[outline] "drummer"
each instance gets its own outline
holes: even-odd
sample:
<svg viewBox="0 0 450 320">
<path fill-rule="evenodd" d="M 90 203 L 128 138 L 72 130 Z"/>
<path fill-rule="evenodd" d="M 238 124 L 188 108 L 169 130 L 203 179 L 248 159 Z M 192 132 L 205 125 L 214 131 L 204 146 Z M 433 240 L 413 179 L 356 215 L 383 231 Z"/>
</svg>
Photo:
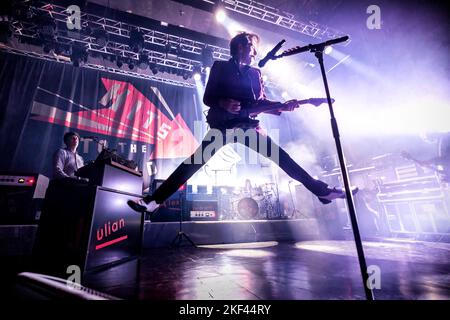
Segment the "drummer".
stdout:
<svg viewBox="0 0 450 320">
<path fill-rule="evenodd" d="M 264 195 L 263 188 L 260 186 L 253 186 L 250 179 L 246 179 L 244 187 L 241 190 L 241 196 L 243 197 L 247 197 L 255 199 L 253 200 L 259 201 L 263 199 Z"/>
<path fill-rule="evenodd" d="M 252 195 L 253 187 L 251 183 L 250 179 L 246 179 L 245 182 L 244 186 L 242 190 L 242 194 L 247 197 L 251 197 Z"/>
</svg>

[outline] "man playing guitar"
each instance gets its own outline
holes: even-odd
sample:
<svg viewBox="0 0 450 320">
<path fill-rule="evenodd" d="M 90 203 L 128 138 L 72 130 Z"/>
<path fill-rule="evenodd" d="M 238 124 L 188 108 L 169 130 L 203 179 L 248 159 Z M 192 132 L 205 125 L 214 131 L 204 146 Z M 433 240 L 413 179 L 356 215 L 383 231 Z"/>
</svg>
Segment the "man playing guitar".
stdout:
<svg viewBox="0 0 450 320">
<path fill-rule="evenodd" d="M 153 212 L 209 160 L 202 157 L 205 150 L 218 141 L 212 140 L 214 130 L 222 132 L 223 141 L 222 146 L 227 143 L 234 142 L 242 143 L 269 158 L 274 152 L 278 152 L 279 165 L 289 176 L 303 184 L 310 191 L 318 197 L 319 201 L 326 204 L 337 198 L 345 198 L 345 192 L 337 188 L 331 188 L 324 182 L 314 179 L 283 150 L 268 137 L 260 133 L 258 129 L 258 120 L 253 119 L 257 114 L 264 112 L 278 115 L 283 111 L 292 111 L 301 104 L 308 103 L 313 103 L 317 105 L 324 102 L 322 99 L 306 100 L 302 101 L 292 100 L 282 103 L 267 100 L 265 95 L 263 82 L 260 70 L 251 66 L 256 56 L 256 46 L 260 38 L 255 34 L 243 32 L 234 37 L 230 42 L 230 51 L 232 58 L 228 61 L 216 61 L 212 67 L 203 100 L 205 104 L 210 107 L 207 117 L 207 121 L 211 128 L 194 154 L 183 162 L 152 195 L 146 196 L 142 199 L 128 201 L 128 205 L 134 210 L 142 212 L 146 211 Z M 257 143 L 249 143 L 246 139 L 242 141 L 236 140 L 230 141 L 226 139 L 228 131 L 236 128 L 252 130 L 257 139 Z M 269 149 L 265 155 L 260 148 L 262 139 L 266 139 Z M 357 188 L 351 191 L 357 193 Z"/>
</svg>

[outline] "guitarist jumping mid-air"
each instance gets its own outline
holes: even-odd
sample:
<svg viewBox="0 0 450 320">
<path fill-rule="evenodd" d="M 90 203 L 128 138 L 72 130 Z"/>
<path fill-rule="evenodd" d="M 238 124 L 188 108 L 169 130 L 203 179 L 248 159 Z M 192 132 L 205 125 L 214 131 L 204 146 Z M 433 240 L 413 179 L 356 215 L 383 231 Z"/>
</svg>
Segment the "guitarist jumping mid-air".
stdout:
<svg viewBox="0 0 450 320">
<path fill-rule="evenodd" d="M 223 140 L 221 146 L 230 143 L 241 143 L 272 160 L 271 155 L 278 151 L 278 165 L 292 178 L 300 182 L 324 204 L 328 203 L 337 198 L 345 198 L 345 192 L 339 188 L 331 188 L 324 182 L 313 178 L 284 151 L 267 136 L 259 132 L 258 121 L 254 117 L 258 114 L 264 112 L 278 115 L 283 111 L 292 111 L 301 104 L 310 103 L 316 105 L 323 103 L 324 99 L 312 99 L 300 101 L 292 100 L 282 103 L 267 100 L 265 95 L 263 82 L 260 70 L 250 66 L 254 60 L 257 53 L 255 48 L 260 38 L 255 34 L 242 32 L 230 40 L 230 51 L 232 58 L 228 61 L 216 61 L 212 67 L 203 100 L 205 104 L 210 107 L 207 117 L 207 121 L 211 129 L 206 135 L 198 149 L 175 170 L 159 187 L 154 193 L 141 199 L 129 200 L 128 204 L 133 210 L 141 212 L 153 212 L 210 159 L 204 157 L 205 149 L 210 150 L 213 143 L 217 145 L 217 130 L 222 133 Z M 241 140 L 234 137 L 231 141 L 227 138 L 230 131 L 236 130 L 236 128 L 250 130 L 256 139 L 256 143 L 251 143 L 246 139 Z M 261 145 L 267 146 L 266 150 L 260 150 Z M 359 190 L 355 188 L 351 191 L 355 193 Z M 260 143 L 262 139 L 266 139 L 265 143 Z M 215 149 L 210 156 L 216 151 Z"/>
</svg>

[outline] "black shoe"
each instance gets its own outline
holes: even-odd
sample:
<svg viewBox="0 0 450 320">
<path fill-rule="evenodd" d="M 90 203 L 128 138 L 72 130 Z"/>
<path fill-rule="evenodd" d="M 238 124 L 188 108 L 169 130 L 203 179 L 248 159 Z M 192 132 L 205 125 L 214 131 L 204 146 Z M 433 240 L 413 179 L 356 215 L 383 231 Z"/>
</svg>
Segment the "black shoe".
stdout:
<svg viewBox="0 0 450 320">
<path fill-rule="evenodd" d="M 148 204 L 146 201 L 144 201 L 148 199 L 143 198 L 145 199 L 128 200 L 127 203 L 130 208 L 137 212 L 146 213 L 144 212 L 152 213 L 156 211 L 160 206 L 160 204 L 158 204 L 154 201 L 150 201 Z"/>
<path fill-rule="evenodd" d="M 139 200 L 128 200 L 127 203 L 130 208 L 137 212 L 139 212 L 143 213 L 147 211 L 147 209 L 145 205 L 145 202 L 141 199 L 137 199 Z"/>
<path fill-rule="evenodd" d="M 346 196 L 345 191 L 342 189 L 334 187 L 334 188 L 329 190 L 329 193 L 325 196 L 319 196 L 318 198 L 320 202 L 324 204 L 328 204 L 332 202 L 332 200 L 340 198 L 340 199 L 344 199 Z M 358 187 L 351 187 L 352 195 L 356 194 L 359 191 Z"/>
</svg>

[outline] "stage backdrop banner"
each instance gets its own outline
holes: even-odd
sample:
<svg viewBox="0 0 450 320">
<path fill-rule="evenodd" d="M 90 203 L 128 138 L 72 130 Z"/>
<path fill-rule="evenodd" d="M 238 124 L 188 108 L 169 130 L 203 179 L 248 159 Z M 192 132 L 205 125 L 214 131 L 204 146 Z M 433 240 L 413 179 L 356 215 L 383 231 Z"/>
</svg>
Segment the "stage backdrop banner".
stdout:
<svg viewBox="0 0 450 320">
<path fill-rule="evenodd" d="M 144 186 L 148 187 L 150 176 L 164 178 L 182 161 L 192 153 L 198 145 L 198 137 L 194 137 L 194 121 L 202 119 L 201 108 L 195 89 L 177 86 L 83 68 L 78 68 L 71 65 L 0 52 L 0 153 L 0 170 L 8 172 L 36 172 L 52 177 L 52 156 L 57 149 L 64 146 L 62 138 L 65 132 L 77 131 L 82 137 L 78 151 L 86 162 L 94 160 L 102 149 L 102 145 L 94 141 L 97 139 L 125 159 L 134 160 L 144 175 Z"/>
</svg>

